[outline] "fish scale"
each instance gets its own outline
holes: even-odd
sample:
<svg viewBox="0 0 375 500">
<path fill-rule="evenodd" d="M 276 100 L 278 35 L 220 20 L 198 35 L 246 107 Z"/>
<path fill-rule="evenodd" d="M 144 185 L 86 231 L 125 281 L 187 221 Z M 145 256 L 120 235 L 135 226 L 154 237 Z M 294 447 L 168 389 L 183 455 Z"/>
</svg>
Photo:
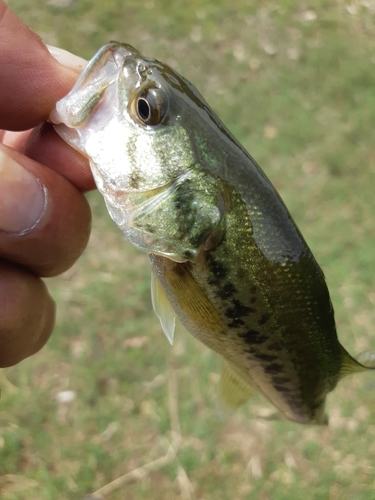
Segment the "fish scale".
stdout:
<svg viewBox="0 0 375 500">
<path fill-rule="evenodd" d="M 111 42 L 100 49 L 85 69 L 70 93 L 58 103 L 50 118 L 61 137 L 88 158 L 96 184 L 103 195 L 110 215 L 132 245 L 149 255 L 152 267 L 152 303 L 166 337 L 173 343 L 175 316 L 179 318 L 189 332 L 222 357 L 224 366 L 219 390 L 225 405 L 234 408 L 242 404 L 258 391 L 279 409 L 281 416 L 298 423 L 326 424 L 324 409 L 326 396 L 346 374 L 375 369 L 375 355 L 369 352 L 360 354 L 357 360 L 351 357 L 338 341 L 333 310 L 324 276 L 280 197 L 264 173 L 213 112 L 194 86 L 166 64 L 144 56 L 129 45 Z"/>
</svg>

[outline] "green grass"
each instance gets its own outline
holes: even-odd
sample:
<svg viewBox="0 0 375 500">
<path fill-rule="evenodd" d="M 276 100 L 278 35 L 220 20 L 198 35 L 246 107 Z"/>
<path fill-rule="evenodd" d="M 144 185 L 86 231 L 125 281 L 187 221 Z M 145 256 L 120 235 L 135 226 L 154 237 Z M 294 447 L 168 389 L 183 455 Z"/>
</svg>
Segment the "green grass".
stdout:
<svg viewBox="0 0 375 500">
<path fill-rule="evenodd" d="M 15 394 L 5 390 L 0 409 L 0 497 L 5 500 L 84 500 L 85 496 L 124 474 L 164 455 L 172 438 L 171 428 L 176 426 L 173 403 L 177 404 L 182 441 L 176 458 L 166 466 L 106 496 L 106 500 L 130 500 L 143 498 L 221 500 L 234 499 L 281 500 L 300 497 L 309 500 L 369 500 L 375 498 L 375 379 L 370 373 L 345 379 L 328 398 L 329 428 L 316 428 L 253 418 L 271 409 L 261 396 L 224 420 L 217 413 L 218 360 L 179 326 L 173 349 L 166 341 L 151 307 L 148 258 L 129 246 L 109 219 L 98 193 L 88 195 L 93 209 L 93 232 L 88 250 L 71 271 L 48 282 L 59 307 L 55 335 L 40 353 L 16 367 L 8 376 L 19 389 Z M 77 1 L 66 7 L 59 7 L 56 2 L 12 0 L 9 5 L 50 43 L 88 57 L 111 38 L 131 43 L 144 53 L 168 62 L 196 85 L 215 110 L 256 159 L 279 190 L 326 275 L 335 309 L 340 339 L 351 353 L 375 347 L 374 215 L 375 211 L 375 69 L 374 10 L 371 2 L 344 3 L 313 0 L 307 4 L 294 2 L 228 1 L 145 1 Z M 71 403 L 59 403 L 55 396 L 65 390 L 73 390 L 77 396 Z"/>
</svg>

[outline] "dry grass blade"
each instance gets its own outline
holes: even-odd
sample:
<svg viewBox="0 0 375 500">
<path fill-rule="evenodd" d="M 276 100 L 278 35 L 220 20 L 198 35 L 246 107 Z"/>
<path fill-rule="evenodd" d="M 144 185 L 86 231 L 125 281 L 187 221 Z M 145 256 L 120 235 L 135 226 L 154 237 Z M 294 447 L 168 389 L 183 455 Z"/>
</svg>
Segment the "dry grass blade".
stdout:
<svg viewBox="0 0 375 500">
<path fill-rule="evenodd" d="M 129 472 L 109 483 L 87 497 L 86 500 L 105 500 L 113 493 L 129 483 L 143 479 L 148 474 L 161 468 L 175 460 L 182 441 L 178 412 L 178 388 L 176 372 L 173 368 L 168 371 L 168 404 L 171 427 L 172 440 L 166 454 L 144 465 Z M 184 498 L 188 500 L 192 498 L 191 494 L 193 488 L 183 467 L 179 463 L 178 468 L 178 481 Z"/>
<path fill-rule="evenodd" d="M 172 442 L 177 440 L 178 446 L 181 446 L 182 440 L 180 424 L 178 412 L 178 388 L 176 370 L 171 367 L 168 371 L 168 408 L 170 417 L 172 437 Z M 181 492 L 181 498 L 185 500 L 191 500 L 195 498 L 193 485 L 192 485 L 186 472 L 179 460 L 176 454 L 176 460 L 178 461 L 177 472 L 177 479 Z"/>
<path fill-rule="evenodd" d="M 151 472 L 155 471 L 172 462 L 176 456 L 178 450 L 171 444 L 166 454 L 161 457 L 127 473 L 104 486 L 92 494 L 88 498 L 91 500 L 104 500 L 106 497 L 127 484 L 141 479 Z"/>
<path fill-rule="evenodd" d="M 178 467 L 178 471 L 177 480 L 179 484 L 179 486 L 181 490 L 181 498 L 184 500 L 192 500 L 195 498 L 194 489 L 192 484 L 185 470 L 181 464 L 179 462 Z M 178 460 L 178 457 L 175 458 Z"/>
</svg>

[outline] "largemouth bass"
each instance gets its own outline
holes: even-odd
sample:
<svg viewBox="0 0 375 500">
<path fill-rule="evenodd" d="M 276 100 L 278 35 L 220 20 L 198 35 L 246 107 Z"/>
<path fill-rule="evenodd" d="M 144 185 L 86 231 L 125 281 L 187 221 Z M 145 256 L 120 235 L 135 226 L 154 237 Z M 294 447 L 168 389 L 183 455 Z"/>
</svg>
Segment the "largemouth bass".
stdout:
<svg viewBox="0 0 375 500">
<path fill-rule="evenodd" d="M 375 368 L 375 356 L 367 351 L 354 360 L 338 342 L 333 310 L 323 273 L 277 192 L 254 160 L 236 140 L 213 112 L 194 86 L 167 65 L 142 55 L 129 45 L 112 42 L 100 49 L 84 70 L 71 92 L 57 104 L 50 118 L 61 137 L 89 159 L 93 175 L 112 218 L 132 245 L 149 254 L 152 267 L 152 302 L 164 332 L 172 344 L 176 315 L 191 334 L 222 357 L 224 365 L 220 388 L 222 399 L 227 406 L 235 408 L 247 401 L 254 393 L 260 392 L 289 420 L 300 423 L 326 424 L 327 420 L 324 409 L 326 396 L 346 374 Z"/>
</svg>

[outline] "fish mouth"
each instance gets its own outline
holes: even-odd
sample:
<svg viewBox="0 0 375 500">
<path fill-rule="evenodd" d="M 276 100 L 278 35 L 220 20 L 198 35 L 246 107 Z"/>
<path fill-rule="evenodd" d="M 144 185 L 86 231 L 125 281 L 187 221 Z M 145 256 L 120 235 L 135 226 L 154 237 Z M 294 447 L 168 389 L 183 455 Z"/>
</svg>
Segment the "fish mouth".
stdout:
<svg viewBox="0 0 375 500">
<path fill-rule="evenodd" d="M 49 120 L 52 124 L 57 125 L 64 124 L 70 128 L 76 128 L 80 126 L 87 116 L 88 111 L 84 109 L 85 103 L 92 101 L 96 95 L 101 95 L 107 87 L 115 81 L 124 67 L 127 59 L 132 58 L 140 57 L 139 52 L 130 45 L 117 42 L 109 42 L 100 49 L 88 63 L 82 72 L 72 89 L 66 96 L 56 103 L 56 106 L 49 116 Z"/>
<path fill-rule="evenodd" d="M 85 156 L 87 155 L 82 143 L 82 134 L 84 134 L 84 125 L 90 118 L 92 113 L 101 101 L 108 88 L 117 88 L 117 83 L 120 78 L 125 78 L 131 84 L 134 78 L 138 78 L 134 65 L 137 66 L 137 61 L 142 57 L 140 53 L 130 45 L 118 42 L 109 42 L 100 49 L 87 64 L 70 92 L 63 98 L 57 102 L 55 108 L 49 116 L 49 121 L 53 124 L 56 131 L 68 144 Z M 109 116 L 108 113 L 101 115 L 104 121 Z M 109 114 L 113 112 L 111 106 L 107 106 Z"/>
</svg>

